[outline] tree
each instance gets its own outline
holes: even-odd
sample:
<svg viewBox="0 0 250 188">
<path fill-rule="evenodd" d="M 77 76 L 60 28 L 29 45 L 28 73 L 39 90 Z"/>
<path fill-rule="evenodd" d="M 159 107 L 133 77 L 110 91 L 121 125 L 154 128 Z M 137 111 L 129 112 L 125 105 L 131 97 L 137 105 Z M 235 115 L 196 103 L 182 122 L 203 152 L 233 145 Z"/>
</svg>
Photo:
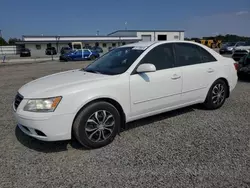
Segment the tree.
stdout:
<svg viewBox="0 0 250 188">
<path fill-rule="evenodd" d="M 8 42 L 9 45 L 15 45 L 16 42 L 21 41 L 21 39 L 14 38 L 10 38 Z"/>
<path fill-rule="evenodd" d="M 7 44 L 7 43 L 1 36 L 0 38 L 0 46 L 8 45 Z"/>
</svg>

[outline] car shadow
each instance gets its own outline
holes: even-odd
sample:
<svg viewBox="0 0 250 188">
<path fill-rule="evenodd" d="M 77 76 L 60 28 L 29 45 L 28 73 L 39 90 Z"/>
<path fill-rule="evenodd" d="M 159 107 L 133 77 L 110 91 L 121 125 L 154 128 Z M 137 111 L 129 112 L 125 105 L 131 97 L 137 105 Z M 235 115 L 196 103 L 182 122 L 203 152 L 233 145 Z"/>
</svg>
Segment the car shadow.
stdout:
<svg viewBox="0 0 250 188">
<path fill-rule="evenodd" d="M 21 144 L 30 149 L 40 152 L 46 153 L 50 153 L 61 152 L 66 151 L 71 147 L 78 150 L 87 150 L 89 149 L 82 146 L 82 145 L 77 142 L 74 138 L 71 140 L 61 141 L 47 142 L 38 140 L 29 136 L 28 136 L 22 132 L 18 126 L 16 126 L 15 133 L 17 139 Z M 145 118 L 128 123 L 125 128 L 121 130 L 121 133 L 125 131 L 128 131 L 132 129 L 160 121 L 166 119 L 174 117 L 183 114 L 194 111 L 195 108 L 200 108 L 199 105 L 193 105 L 195 106 L 191 106 L 172 111 Z"/>
<path fill-rule="evenodd" d="M 238 82 L 249 83 L 250 83 L 250 77 L 242 77 L 244 78 L 240 78 L 239 77 Z"/>
<path fill-rule="evenodd" d="M 122 129 L 121 132 L 128 131 L 128 130 L 143 126 L 154 123 L 156 123 L 163 120 L 171 118 L 187 113 L 194 111 L 194 109 L 201 109 L 203 108 L 199 105 L 192 105 L 194 106 L 190 106 L 167 112 L 152 116 L 148 117 L 138 120 L 137 120 L 127 123 L 125 129 Z"/>
</svg>

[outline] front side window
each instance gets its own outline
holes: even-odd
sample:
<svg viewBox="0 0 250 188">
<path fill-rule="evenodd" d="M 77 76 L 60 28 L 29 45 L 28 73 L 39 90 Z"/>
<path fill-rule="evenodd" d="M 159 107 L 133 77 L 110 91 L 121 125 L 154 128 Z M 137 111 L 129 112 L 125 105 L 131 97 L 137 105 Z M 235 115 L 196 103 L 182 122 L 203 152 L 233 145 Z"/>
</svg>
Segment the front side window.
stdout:
<svg viewBox="0 0 250 188">
<path fill-rule="evenodd" d="M 107 53 L 96 60 L 85 68 L 84 71 L 98 73 L 111 75 L 115 75 L 124 73 L 134 62 L 143 52 L 146 49 L 140 49 L 132 47 L 120 47 L 112 50 Z"/>
<path fill-rule="evenodd" d="M 156 68 L 156 70 L 160 70 L 165 69 L 172 68 L 174 64 L 174 58 L 173 49 L 173 45 L 170 43 L 166 44 L 164 44 L 157 46 L 147 53 L 140 63 L 141 64 L 147 63 L 154 64 Z"/>
</svg>

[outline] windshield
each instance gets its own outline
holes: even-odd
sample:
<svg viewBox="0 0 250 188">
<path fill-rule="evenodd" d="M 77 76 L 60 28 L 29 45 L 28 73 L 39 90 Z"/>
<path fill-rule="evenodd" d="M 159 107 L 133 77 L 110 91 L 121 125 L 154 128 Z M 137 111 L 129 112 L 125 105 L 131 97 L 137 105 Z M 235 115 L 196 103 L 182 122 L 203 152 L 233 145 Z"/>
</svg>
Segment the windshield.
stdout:
<svg viewBox="0 0 250 188">
<path fill-rule="evenodd" d="M 146 49 L 137 49 L 133 47 L 121 47 L 113 50 L 109 52 L 102 56 L 84 69 L 82 70 L 89 72 L 95 72 L 103 74 L 114 75 L 120 74 L 125 72 L 134 62 L 143 52 Z"/>
<path fill-rule="evenodd" d="M 237 43 L 234 42 L 230 42 L 225 45 L 229 46 L 233 46 Z"/>
<path fill-rule="evenodd" d="M 246 41 L 244 45 L 245 46 L 250 46 L 250 41 Z"/>
</svg>

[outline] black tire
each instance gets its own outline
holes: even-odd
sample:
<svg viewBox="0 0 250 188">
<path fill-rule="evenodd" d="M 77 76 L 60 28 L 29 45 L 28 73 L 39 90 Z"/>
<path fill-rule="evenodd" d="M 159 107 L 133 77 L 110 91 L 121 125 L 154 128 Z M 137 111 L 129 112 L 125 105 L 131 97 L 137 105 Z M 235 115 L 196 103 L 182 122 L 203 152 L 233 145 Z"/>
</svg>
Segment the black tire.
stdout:
<svg viewBox="0 0 250 188">
<path fill-rule="evenodd" d="M 65 58 L 65 60 L 66 62 L 71 61 L 72 61 L 72 58 L 70 57 L 69 57 Z"/>
<path fill-rule="evenodd" d="M 225 82 L 224 80 L 220 79 L 216 81 L 215 81 L 211 87 L 210 88 L 205 101 L 204 104 L 205 108 L 211 110 L 217 109 L 221 107 L 224 103 L 228 95 L 228 86 Z M 215 92 L 220 91 L 220 96 L 219 93 L 217 93 Z M 218 100 L 216 103 L 216 99 Z M 219 100 L 218 98 L 219 96 Z M 225 92 L 222 92 L 223 91 Z M 221 98 L 222 97 L 224 98 Z"/>
<path fill-rule="evenodd" d="M 93 149 L 95 148 L 99 148 L 105 146 L 109 144 L 113 141 L 117 134 L 120 126 L 121 124 L 121 119 L 119 111 L 111 104 L 107 102 L 101 101 L 100 102 L 96 102 L 89 105 L 82 109 L 78 115 L 77 116 L 73 124 L 73 134 L 78 142 L 84 146 L 84 147 Z M 106 111 L 106 117 L 110 117 L 111 114 L 112 118 L 108 118 L 107 122 L 110 121 L 114 122 L 113 126 L 111 128 L 112 123 L 105 128 L 105 123 L 100 123 L 99 126 L 95 123 L 94 123 L 89 120 L 94 120 L 95 122 L 99 122 L 98 121 L 95 117 L 95 113 L 98 112 L 98 115 L 103 115 L 103 111 Z M 106 138 L 105 140 L 103 135 L 106 133 Z M 98 139 L 102 139 L 100 140 L 98 142 Z M 88 131 L 86 130 L 88 127 Z M 93 134 L 92 136 L 90 135 Z"/>
<path fill-rule="evenodd" d="M 90 58 L 90 60 L 95 60 L 97 58 L 93 55 L 91 55 Z"/>
</svg>

